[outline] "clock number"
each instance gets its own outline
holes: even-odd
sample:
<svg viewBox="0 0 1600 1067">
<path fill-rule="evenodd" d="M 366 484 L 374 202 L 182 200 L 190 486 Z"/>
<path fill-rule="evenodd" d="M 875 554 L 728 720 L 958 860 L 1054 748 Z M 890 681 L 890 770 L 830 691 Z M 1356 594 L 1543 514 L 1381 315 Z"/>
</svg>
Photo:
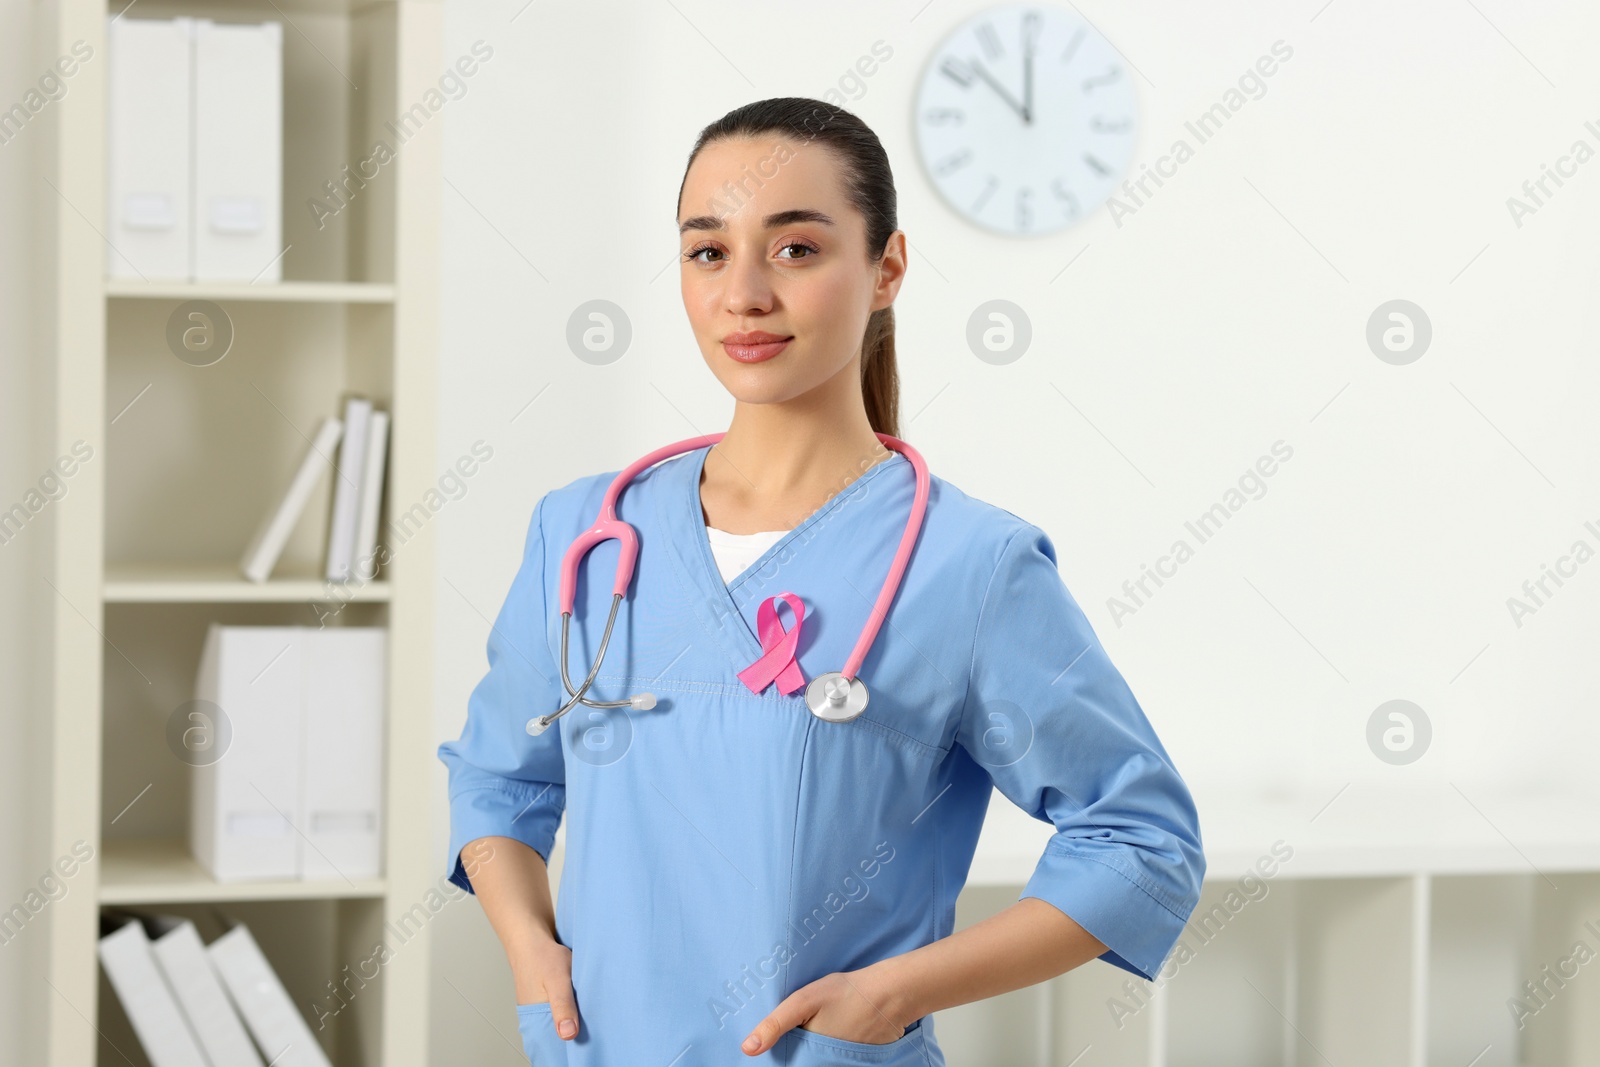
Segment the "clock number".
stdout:
<svg viewBox="0 0 1600 1067">
<path fill-rule="evenodd" d="M 1115 122 L 1108 122 L 1097 115 L 1091 119 L 1090 126 L 1093 131 L 1103 133 L 1127 133 L 1131 126 L 1131 118 L 1125 117 Z"/>
<path fill-rule="evenodd" d="M 997 176 L 990 174 L 981 193 L 973 200 L 968 209 L 970 215 L 979 215 L 990 197 L 1000 184 Z"/>
<path fill-rule="evenodd" d="M 1064 177 L 1058 177 L 1052 184 L 1051 188 L 1059 200 L 1063 201 L 1068 214 L 1067 218 L 1076 219 L 1079 215 L 1081 210 L 1077 196 L 1066 186 Z"/>
<path fill-rule="evenodd" d="M 1073 57 L 1086 35 L 1086 32 L 1081 26 L 1074 35 L 1067 48 L 1060 58 L 1063 63 L 1070 63 Z"/>
<path fill-rule="evenodd" d="M 964 148 L 943 158 L 934 165 L 934 172 L 941 177 L 949 174 L 969 164 L 974 156 L 970 148 Z"/>
<path fill-rule="evenodd" d="M 929 125 L 960 124 L 964 123 L 964 112 L 959 109 L 949 108 L 936 108 L 927 110 L 923 114 L 923 121 Z"/>
<path fill-rule="evenodd" d="M 1105 164 L 1089 153 L 1084 153 L 1083 160 L 1088 167 L 1093 170 L 1101 177 L 1108 177 L 1112 175 L 1112 170 Z"/>
<path fill-rule="evenodd" d="M 1017 197 L 1015 207 L 1015 228 L 1019 230 L 1026 230 L 1031 228 L 1033 220 L 1033 209 L 1031 201 L 1032 189 L 1025 186 L 1017 190 Z"/>
<path fill-rule="evenodd" d="M 985 22 L 974 31 L 974 35 L 981 46 L 987 58 L 991 61 L 997 60 L 1004 52 L 998 35 L 991 23 Z"/>
<path fill-rule="evenodd" d="M 964 88 L 970 87 L 974 79 L 974 75 L 970 67 L 955 57 L 948 57 L 941 63 L 940 71 L 959 85 Z"/>
<path fill-rule="evenodd" d="M 1028 11 L 1022 18 L 1021 31 L 1022 44 L 1024 53 L 1031 53 L 1037 42 L 1041 27 L 1040 16 L 1037 11 Z"/>
<path fill-rule="evenodd" d="M 1120 79 L 1120 70 L 1116 68 L 1111 68 L 1104 74 L 1085 79 L 1083 83 L 1083 90 L 1085 94 L 1092 92 L 1094 88 L 1111 85 Z"/>
</svg>

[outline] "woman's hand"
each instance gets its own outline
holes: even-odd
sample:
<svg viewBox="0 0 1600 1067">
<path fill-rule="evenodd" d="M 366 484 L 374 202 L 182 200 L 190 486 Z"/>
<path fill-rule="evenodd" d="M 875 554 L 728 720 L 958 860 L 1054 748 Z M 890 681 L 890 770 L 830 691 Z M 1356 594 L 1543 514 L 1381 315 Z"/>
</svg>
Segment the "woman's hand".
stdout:
<svg viewBox="0 0 1600 1067">
<path fill-rule="evenodd" d="M 520 1005 L 549 1002 L 556 1031 L 564 1039 L 570 1039 L 578 1033 L 579 1023 L 575 998 L 571 982 L 571 949 L 551 937 L 540 932 L 530 936 L 508 953 L 514 977 L 516 1002 Z"/>
<path fill-rule="evenodd" d="M 771 1048 L 782 1034 L 799 1025 L 811 1032 L 850 1041 L 874 1044 L 888 1044 L 903 1036 L 908 1025 L 921 1015 L 908 1014 L 882 971 L 869 967 L 857 971 L 832 973 L 803 986 L 781 1002 L 752 1032 L 741 1048 L 748 1054 L 754 1055 Z"/>
<path fill-rule="evenodd" d="M 557 938 L 547 867 L 541 854 L 518 840 L 501 836 L 488 836 L 471 841 L 461 850 L 461 863 L 491 924 L 506 953 L 514 978 L 517 1004 L 550 1003 L 557 1033 L 564 1039 L 572 1039 L 580 1028 L 571 980 L 571 950 Z"/>
</svg>

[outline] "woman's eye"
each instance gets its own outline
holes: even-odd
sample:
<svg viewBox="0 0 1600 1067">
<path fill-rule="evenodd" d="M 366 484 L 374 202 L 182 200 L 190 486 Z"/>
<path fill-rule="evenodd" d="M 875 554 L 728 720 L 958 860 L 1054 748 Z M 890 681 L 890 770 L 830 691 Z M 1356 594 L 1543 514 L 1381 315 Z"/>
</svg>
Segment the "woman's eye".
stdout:
<svg viewBox="0 0 1600 1067">
<path fill-rule="evenodd" d="M 819 253 L 818 248 L 802 242 L 792 242 L 780 248 L 780 256 L 793 260 L 803 258 L 808 258 Z M 721 251 L 713 246 L 708 245 L 695 248 L 683 253 L 684 261 L 698 261 L 704 263 L 713 262 L 708 258 L 702 258 L 704 253 L 715 253 L 719 256 L 724 255 Z M 801 254 L 783 256 L 782 254 L 796 249 L 800 250 Z"/>
</svg>

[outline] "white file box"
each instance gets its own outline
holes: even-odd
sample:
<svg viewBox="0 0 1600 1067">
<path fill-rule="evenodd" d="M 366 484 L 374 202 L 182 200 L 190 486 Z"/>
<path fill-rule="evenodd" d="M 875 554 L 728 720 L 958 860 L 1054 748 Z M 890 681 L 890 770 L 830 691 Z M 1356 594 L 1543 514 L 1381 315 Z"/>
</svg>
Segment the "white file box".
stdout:
<svg viewBox="0 0 1600 1067">
<path fill-rule="evenodd" d="M 305 839 L 300 875 L 306 879 L 375 878 L 381 874 L 382 782 L 387 631 L 370 627 L 336 627 L 307 631 L 302 662 L 305 673 L 302 797 Z"/>
<path fill-rule="evenodd" d="M 299 874 L 300 839 L 295 824 L 301 789 L 301 756 L 304 691 L 300 627 L 233 627 L 213 623 L 209 628 L 197 680 L 191 730 L 212 730 L 210 738 L 198 737 L 187 758 L 194 762 L 191 797 L 191 849 L 197 862 L 218 881 L 293 879 Z"/>
<path fill-rule="evenodd" d="M 191 278 L 191 159 L 190 155 L 191 75 L 194 19 L 183 17 L 163 20 L 124 18 L 111 21 L 107 28 L 108 76 L 107 277 L 153 281 L 182 281 Z"/>
<path fill-rule="evenodd" d="M 283 36 L 281 23 L 239 24 L 197 19 L 194 26 L 194 278 L 198 281 L 276 282 L 281 281 Z"/>
</svg>

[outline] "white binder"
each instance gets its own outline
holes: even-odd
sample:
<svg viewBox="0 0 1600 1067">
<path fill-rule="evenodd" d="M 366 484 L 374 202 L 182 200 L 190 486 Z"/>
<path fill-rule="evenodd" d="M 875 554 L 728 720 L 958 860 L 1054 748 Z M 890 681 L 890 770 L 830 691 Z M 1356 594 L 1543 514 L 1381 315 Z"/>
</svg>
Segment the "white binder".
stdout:
<svg viewBox="0 0 1600 1067">
<path fill-rule="evenodd" d="M 344 582 L 352 580 L 354 573 L 352 566 L 359 515 L 369 423 L 373 408 L 372 402 L 365 397 L 353 396 L 347 398 L 344 411 L 344 431 L 336 467 L 325 574 L 327 581 Z"/>
<path fill-rule="evenodd" d="M 360 506 L 352 562 L 352 576 L 357 580 L 366 581 L 374 579 L 378 570 L 377 545 L 378 521 L 381 510 L 386 467 L 389 416 L 387 412 L 374 409 L 369 420 L 368 442 L 365 451 Z"/>
<path fill-rule="evenodd" d="M 329 1060 L 247 928 L 240 924 L 211 943 L 207 951 L 246 1024 L 272 1067 L 331 1067 Z"/>
<path fill-rule="evenodd" d="M 212 1067 L 262 1067 L 262 1062 L 228 996 L 194 924 L 187 920 L 169 920 L 162 917 L 157 928 L 171 926 L 149 946 Z"/>
<path fill-rule="evenodd" d="M 210 1067 L 177 1001 L 157 965 L 147 936 L 140 921 L 129 921 L 116 931 L 101 938 L 96 948 L 106 974 L 141 1044 L 153 1067 Z"/>
<path fill-rule="evenodd" d="M 300 873 L 306 879 L 375 878 L 381 874 L 382 788 L 387 630 L 373 627 L 333 627 L 306 631 L 302 661 L 305 674 L 304 769 L 302 779 L 305 842 Z"/>
<path fill-rule="evenodd" d="M 279 282 L 281 278 L 283 81 L 282 24 L 274 21 L 257 24 L 221 23 L 197 18 L 194 31 L 194 279 L 200 281 Z"/>
<path fill-rule="evenodd" d="M 194 19 L 181 17 L 172 19 L 115 18 L 107 25 L 107 165 L 107 277 L 156 281 L 185 281 L 191 277 L 191 172 L 190 168 L 191 60 Z"/>
<path fill-rule="evenodd" d="M 241 572 L 250 580 L 258 583 L 266 581 L 277 562 L 295 524 L 299 519 L 323 471 L 331 467 L 335 447 L 342 433 L 342 424 L 338 418 L 326 417 L 314 441 L 308 448 L 289 488 L 275 509 L 266 515 L 247 547 L 241 559 Z"/>
<path fill-rule="evenodd" d="M 219 882 L 298 878 L 300 846 L 295 817 L 301 790 L 301 754 L 303 719 L 302 627 L 241 627 L 210 624 L 196 682 L 196 699 L 220 706 L 231 734 L 226 751 L 217 761 L 193 768 L 190 843 L 195 860 Z M 221 723 L 197 721 L 194 728 L 220 730 Z"/>
</svg>

